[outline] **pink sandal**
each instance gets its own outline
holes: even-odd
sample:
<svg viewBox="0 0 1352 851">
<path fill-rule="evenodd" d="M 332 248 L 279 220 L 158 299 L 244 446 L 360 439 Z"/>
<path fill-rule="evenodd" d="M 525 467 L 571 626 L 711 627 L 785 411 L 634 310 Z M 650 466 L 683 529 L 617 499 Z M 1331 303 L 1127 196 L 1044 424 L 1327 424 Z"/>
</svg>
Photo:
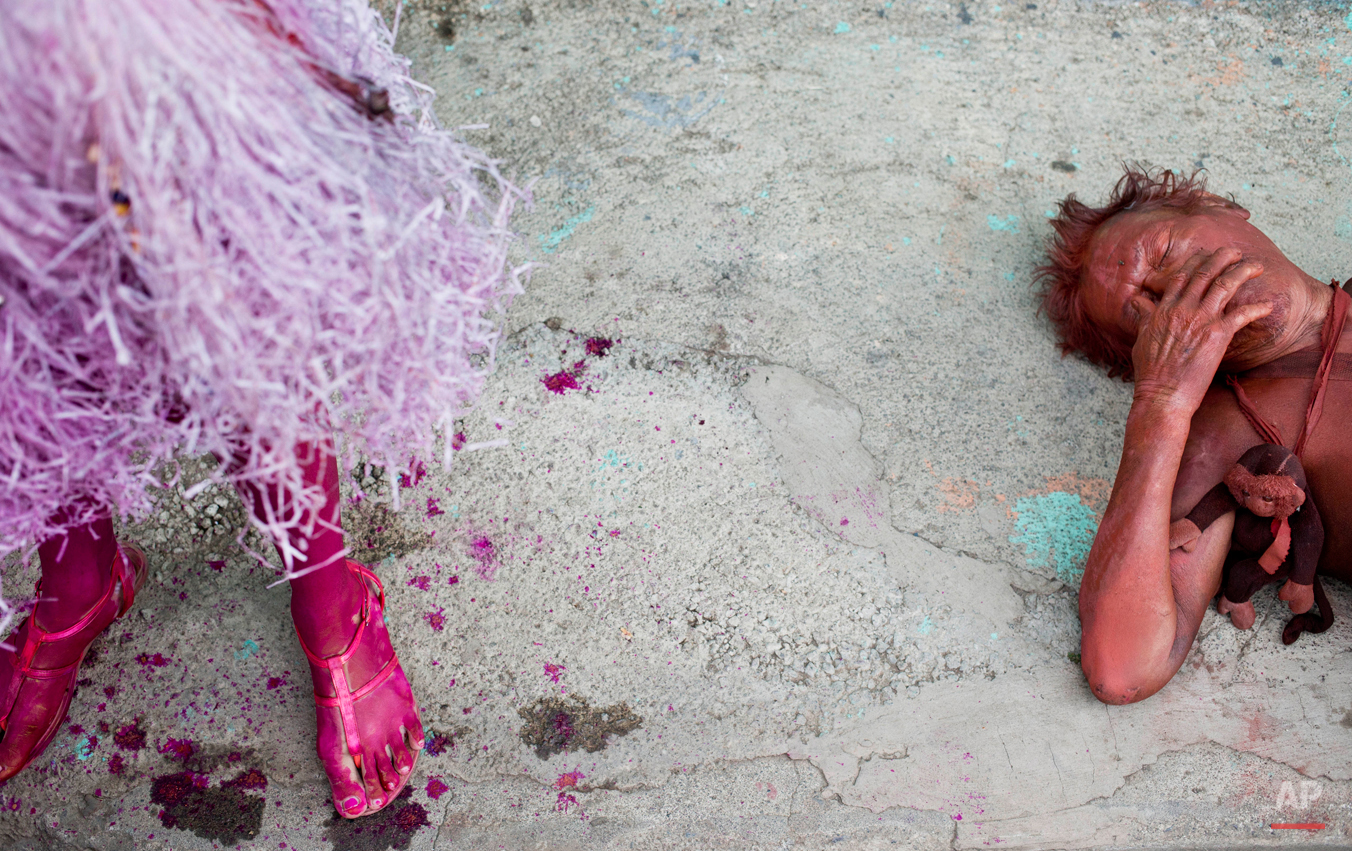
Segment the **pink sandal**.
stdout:
<svg viewBox="0 0 1352 851">
<path fill-rule="evenodd" d="M 407 728 L 411 738 L 420 743 L 423 736 L 415 702 L 409 684 L 383 626 L 385 602 L 383 586 L 377 576 L 363 565 L 349 559 L 346 566 L 361 577 L 366 590 L 357 631 L 345 650 L 334 656 L 320 657 L 311 652 L 302 639 L 300 644 L 311 664 L 317 683 L 327 679 L 333 689 L 333 695 L 321 694 L 317 686 L 313 697 L 317 708 L 336 709 L 343 742 L 360 773 L 377 772 L 377 765 L 363 766 L 363 747 L 356 714 L 356 702 L 370 695 L 392 678 L 411 711 L 416 728 Z M 374 676 L 358 688 L 352 688 L 347 665 L 361 648 L 364 637 L 388 648 L 388 659 Z M 421 744 L 413 750 L 413 761 L 405 772 L 395 771 L 400 781 L 391 788 L 380 786 L 382 797 L 368 801 L 365 807 L 343 806 L 337 788 L 332 788 L 334 807 L 344 818 L 352 819 L 378 811 L 394 799 L 412 776 Z M 318 750 L 321 762 L 331 755 L 325 753 L 326 721 L 320 713 Z M 372 584 L 376 593 L 374 614 L 379 617 L 379 632 L 374 628 L 369 635 L 367 629 L 373 615 Z M 333 773 L 326 761 L 326 769 L 333 785 Z M 361 804 L 351 795 L 347 800 L 349 804 Z M 360 785 L 368 789 L 370 784 L 359 781 Z"/>
<path fill-rule="evenodd" d="M 0 730 L 7 734 L 12 715 L 25 684 L 65 679 L 62 698 L 30 752 L 18 765 L 0 767 L 0 780 L 13 776 L 42 754 L 55 736 L 66 717 L 76 688 L 77 673 L 93 641 L 107 628 L 107 623 L 94 630 L 89 629 L 112 602 L 117 606 L 113 620 L 123 617 L 133 604 L 137 592 L 145 582 L 147 571 L 145 556 L 137 547 L 119 544 L 117 555 L 110 569 L 110 581 L 104 596 L 76 623 L 62 631 L 49 633 L 39 628 L 32 613 L 20 626 L 13 637 L 22 637 L 22 644 L 13 660 L 13 675 L 0 703 Z M 83 639 L 84 645 L 76 662 L 55 668 L 42 668 L 33 666 L 44 648 L 69 639 Z M 36 588 L 37 595 L 41 597 L 41 581 Z"/>
</svg>

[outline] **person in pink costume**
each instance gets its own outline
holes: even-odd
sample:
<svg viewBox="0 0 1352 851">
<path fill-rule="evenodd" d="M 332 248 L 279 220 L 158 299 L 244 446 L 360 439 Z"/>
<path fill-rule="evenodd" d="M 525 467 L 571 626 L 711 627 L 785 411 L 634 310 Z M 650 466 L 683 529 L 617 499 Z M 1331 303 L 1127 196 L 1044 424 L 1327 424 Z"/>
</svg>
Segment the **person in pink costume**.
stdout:
<svg viewBox="0 0 1352 851">
<path fill-rule="evenodd" d="M 0 556 L 35 547 L 42 566 L 37 603 L 0 648 L 0 779 L 11 777 L 40 755 L 64 720 L 83 658 L 94 638 L 129 609 L 147 573 L 144 555 L 115 539 L 113 517 L 143 518 L 178 453 L 212 453 L 222 461 L 210 481 L 231 481 L 282 557 L 298 637 L 310 660 L 318 718 L 318 747 L 340 815 L 351 818 L 379 810 L 405 785 L 424 741 L 415 700 L 385 630 L 382 589 L 373 572 L 346 557 L 338 505 L 341 473 L 364 459 L 396 468 L 437 452 L 450 464 L 452 421 L 471 406 L 491 365 L 502 312 L 521 282 L 506 261 L 509 213 L 523 195 L 501 176 L 493 162 L 440 127 L 431 110 L 431 91 L 411 80 L 383 21 L 363 0 L 0 0 L 0 88 L 8 115 L 0 124 Z M 0 598 L 0 631 L 17 611 Z"/>
</svg>

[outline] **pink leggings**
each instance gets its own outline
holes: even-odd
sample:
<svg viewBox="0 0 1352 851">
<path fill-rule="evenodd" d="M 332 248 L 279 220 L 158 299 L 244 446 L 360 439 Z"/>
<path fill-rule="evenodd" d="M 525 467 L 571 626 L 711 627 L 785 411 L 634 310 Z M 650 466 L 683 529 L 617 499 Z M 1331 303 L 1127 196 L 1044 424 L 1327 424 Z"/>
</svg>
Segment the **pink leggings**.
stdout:
<svg viewBox="0 0 1352 851">
<path fill-rule="evenodd" d="M 355 629 L 348 618 L 334 618 L 333 614 L 359 610 L 365 592 L 340 555 L 343 549 L 340 515 L 339 475 L 334 455 L 325 448 L 302 444 L 298 449 L 306 485 L 321 484 L 327 496 L 312 534 L 307 537 L 292 531 L 287 542 L 295 553 L 293 572 L 300 572 L 315 565 L 325 565 L 291 581 L 293 617 L 305 643 L 315 652 L 324 655 L 342 651 Z M 102 518 L 44 542 L 39 546 L 44 603 L 38 608 L 38 626 L 52 631 L 78 619 L 101 598 L 109 582 L 110 567 L 117 553 L 111 518 Z M 276 489 L 241 486 L 239 494 L 256 517 L 265 518 L 269 512 L 286 513 L 288 498 Z"/>
</svg>

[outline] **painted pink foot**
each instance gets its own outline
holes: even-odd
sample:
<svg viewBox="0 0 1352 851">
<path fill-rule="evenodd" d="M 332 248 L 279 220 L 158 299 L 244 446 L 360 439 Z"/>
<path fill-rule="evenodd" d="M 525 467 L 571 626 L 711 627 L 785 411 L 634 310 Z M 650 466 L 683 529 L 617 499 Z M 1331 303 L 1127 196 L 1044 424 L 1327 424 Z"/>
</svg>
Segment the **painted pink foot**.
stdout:
<svg viewBox="0 0 1352 851">
<path fill-rule="evenodd" d="M 12 649 L 0 648 L 0 740 L 0 781 L 9 779 L 42 754 L 65 719 L 75 690 L 78 671 L 92 642 L 115 620 L 127 612 L 146 576 L 145 556 L 137 549 L 126 545 L 117 552 L 104 596 L 84 614 L 59 622 L 49 622 L 42 603 L 5 641 Z M 39 612 L 50 632 L 38 626 Z"/>
<path fill-rule="evenodd" d="M 1219 600 L 1217 606 L 1218 612 L 1222 614 L 1229 614 L 1233 625 L 1238 629 L 1245 630 L 1252 628 L 1256 620 L 1256 611 L 1251 601 L 1240 603 L 1232 603 L 1222 595 Z"/>
<path fill-rule="evenodd" d="M 366 594 L 356 624 L 356 633 L 344 651 L 322 658 L 301 642 L 310 662 L 315 691 L 318 733 L 317 750 L 329 778 L 335 807 L 345 819 L 374 813 L 388 804 L 406 785 L 425 739 L 411 688 L 390 642 L 383 616 L 384 602 L 383 589 L 373 572 L 350 560 L 347 565 L 363 584 Z"/>
</svg>

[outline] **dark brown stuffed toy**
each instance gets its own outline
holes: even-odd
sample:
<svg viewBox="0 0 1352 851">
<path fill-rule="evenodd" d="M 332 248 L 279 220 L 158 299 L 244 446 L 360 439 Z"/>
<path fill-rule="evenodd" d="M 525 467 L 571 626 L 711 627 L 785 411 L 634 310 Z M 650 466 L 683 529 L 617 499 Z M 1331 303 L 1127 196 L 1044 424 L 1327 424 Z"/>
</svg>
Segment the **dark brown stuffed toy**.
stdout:
<svg viewBox="0 0 1352 851">
<path fill-rule="evenodd" d="M 1279 596 L 1297 616 L 1283 629 L 1283 643 L 1292 644 L 1303 631 L 1322 632 L 1332 623 L 1332 611 L 1315 575 L 1325 532 L 1317 510 L 1309 496 L 1307 480 L 1298 458 L 1288 448 L 1273 444 L 1261 444 L 1248 450 L 1227 474 L 1223 482 L 1207 493 L 1187 517 L 1170 525 L 1170 547 L 1191 551 L 1202 532 L 1219 517 L 1234 510 L 1236 516 L 1229 553 L 1225 563 L 1218 611 L 1229 614 L 1235 627 L 1249 629 L 1257 617 L 1250 599 L 1260 587 L 1286 579 Z M 1307 614 L 1317 600 L 1321 615 Z"/>
</svg>

